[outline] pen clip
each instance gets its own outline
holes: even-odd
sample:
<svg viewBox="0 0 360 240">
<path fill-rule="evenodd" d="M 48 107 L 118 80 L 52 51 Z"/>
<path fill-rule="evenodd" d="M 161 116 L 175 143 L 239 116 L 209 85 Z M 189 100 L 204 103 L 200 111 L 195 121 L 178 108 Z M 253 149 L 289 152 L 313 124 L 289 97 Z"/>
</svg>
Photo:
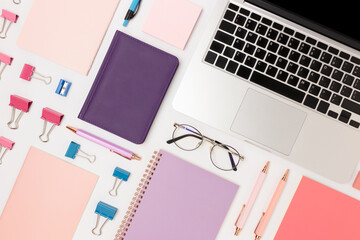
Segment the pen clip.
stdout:
<svg viewBox="0 0 360 240">
<path fill-rule="evenodd" d="M 236 220 L 235 225 L 235 227 L 238 221 L 239 221 L 240 217 L 242 214 L 244 210 L 246 205 L 244 203 L 241 211 L 238 216 L 237 220 Z"/>
<path fill-rule="evenodd" d="M 262 220 L 265 215 L 265 212 L 263 212 L 261 217 L 254 231 L 255 235 L 256 233 L 256 232 Z"/>
</svg>

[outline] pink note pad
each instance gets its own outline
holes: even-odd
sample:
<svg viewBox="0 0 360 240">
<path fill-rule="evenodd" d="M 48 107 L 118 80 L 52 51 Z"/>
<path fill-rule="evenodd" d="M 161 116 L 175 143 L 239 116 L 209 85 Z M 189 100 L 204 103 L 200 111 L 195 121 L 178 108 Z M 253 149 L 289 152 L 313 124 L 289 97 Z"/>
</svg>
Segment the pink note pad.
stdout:
<svg viewBox="0 0 360 240">
<path fill-rule="evenodd" d="M 328 240 L 355 239 L 360 239 L 359 216 L 360 218 L 360 201 L 305 177 L 303 177 L 275 237 L 275 240 L 317 240 L 324 239 Z"/>
<path fill-rule="evenodd" d="M 32 147 L 29 151 L 6 205 L 0 218 L 0 239 L 5 240 L 71 240 L 97 181 L 97 176 L 37 149 Z"/>
<path fill-rule="evenodd" d="M 202 10 L 202 8 L 188 0 L 155 0 L 155 1 L 143 27 L 143 31 L 180 49 L 184 49 L 187 42 L 190 36 Z"/>
<path fill-rule="evenodd" d="M 31 10 L 27 18 L 17 43 L 21 47 L 27 50 L 87 76 L 97 52 L 110 23 L 114 13 L 120 0 L 95 0 L 91 1 L 85 0 L 34 0 Z"/>
</svg>

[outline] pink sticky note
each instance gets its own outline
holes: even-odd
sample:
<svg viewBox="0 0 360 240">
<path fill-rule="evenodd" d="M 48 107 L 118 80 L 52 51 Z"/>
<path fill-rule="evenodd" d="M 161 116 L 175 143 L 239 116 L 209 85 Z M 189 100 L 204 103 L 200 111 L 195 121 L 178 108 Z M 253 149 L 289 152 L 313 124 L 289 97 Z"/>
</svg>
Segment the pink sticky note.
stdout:
<svg viewBox="0 0 360 240">
<path fill-rule="evenodd" d="M 143 27 L 143 31 L 180 49 L 184 49 L 196 23 L 202 10 L 200 6 L 193 3 L 187 0 L 155 0 L 155 1 Z"/>
</svg>

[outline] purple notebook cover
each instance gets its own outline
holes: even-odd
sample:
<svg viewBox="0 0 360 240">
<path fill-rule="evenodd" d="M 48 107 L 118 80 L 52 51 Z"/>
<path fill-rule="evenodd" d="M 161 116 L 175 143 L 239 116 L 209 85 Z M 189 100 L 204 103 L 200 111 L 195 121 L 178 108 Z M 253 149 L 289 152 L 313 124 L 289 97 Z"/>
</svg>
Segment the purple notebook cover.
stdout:
<svg viewBox="0 0 360 240">
<path fill-rule="evenodd" d="M 160 150 L 162 155 L 146 190 L 133 218 L 127 221 L 130 225 L 127 232 L 120 228 L 118 234 L 115 239 L 134 240 L 150 239 L 163 240 L 214 240 L 231 205 L 239 186 L 198 167 L 162 150 Z"/>
<path fill-rule="evenodd" d="M 117 30 L 100 69 L 86 100 L 78 117 L 83 120 L 99 127 L 125 139 L 137 144 L 143 143 L 151 126 L 165 94 L 172 79 L 177 69 L 179 63 L 176 57 L 134 38 Z"/>
</svg>

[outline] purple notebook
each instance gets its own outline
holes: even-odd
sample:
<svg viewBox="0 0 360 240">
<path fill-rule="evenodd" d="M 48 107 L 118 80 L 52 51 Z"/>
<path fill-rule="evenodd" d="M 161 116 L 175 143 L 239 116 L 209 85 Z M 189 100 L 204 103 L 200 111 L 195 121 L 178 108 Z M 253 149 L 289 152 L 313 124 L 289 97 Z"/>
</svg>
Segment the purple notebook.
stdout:
<svg viewBox="0 0 360 240">
<path fill-rule="evenodd" d="M 144 142 L 150 128 L 170 83 L 177 69 L 179 63 L 176 57 L 145 43 L 134 38 L 117 30 L 100 69 L 86 100 L 78 117 L 83 120 L 99 127 L 134 143 L 139 144 Z"/>
<path fill-rule="evenodd" d="M 214 240 L 231 205 L 239 186 L 198 167 L 162 150 L 154 157 L 146 176 L 144 178 L 144 183 L 137 192 L 133 201 L 130 206 L 130 211 L 122 223 L 114 240 L 141 240 L 145 239 L 158 240 Z"/>
</svg>

